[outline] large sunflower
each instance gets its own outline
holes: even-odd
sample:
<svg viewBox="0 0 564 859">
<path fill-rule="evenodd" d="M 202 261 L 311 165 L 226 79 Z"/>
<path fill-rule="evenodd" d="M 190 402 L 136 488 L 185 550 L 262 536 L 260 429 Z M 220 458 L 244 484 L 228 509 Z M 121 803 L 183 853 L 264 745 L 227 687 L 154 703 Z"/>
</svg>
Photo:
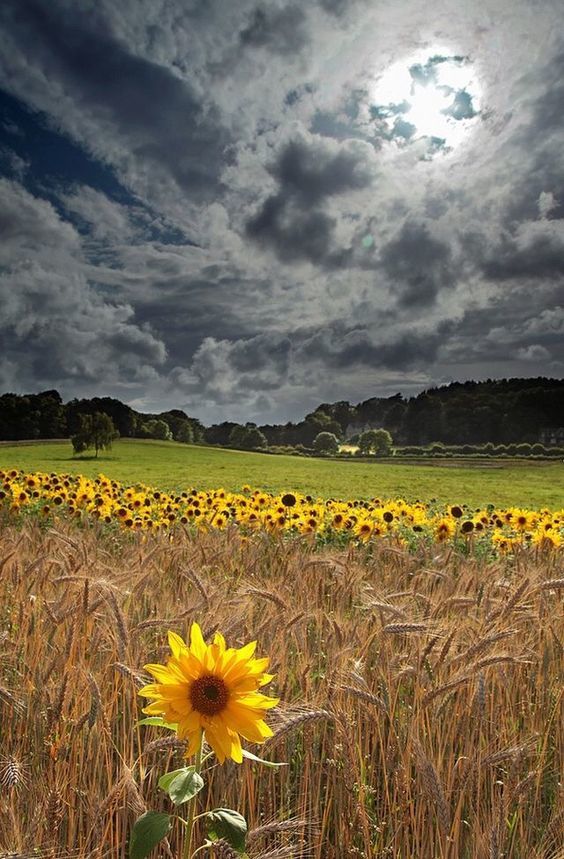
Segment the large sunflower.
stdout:
<svg viewBox="0 0 564 859">
<path fill-rule="evenodd" d="M 257 642 L 252 642 L 239 649 L 227 648 L 223 636 L 216 632 L 212 645 L 205 644 L 199 624 L 192 623 L 189 648 L 179 635 L 169 631 L 168 639 L 172 654 L 166 665 L 150 664 L 143 666 L 158 681 L 142 688 L 138 694 L 155 700 L 142 710 L 149 715 L 162 714 L 167 722 L 176 724 L 179 738 L 188 740 L 187 757 L 198 752 L 203 734 L 221 764 L 227 757 L 242 763 L 242 751 L 240 736 L 253 743 L 262 743 L 273 733 L 263 719 L 266 710 L 276 706 L 278 699 L 270 698 L 257 690 L 272 680 L 272 675 L 264 673 L 269 663 L 269 658 L 257 659 L 253 658 Z"/>
</svg>

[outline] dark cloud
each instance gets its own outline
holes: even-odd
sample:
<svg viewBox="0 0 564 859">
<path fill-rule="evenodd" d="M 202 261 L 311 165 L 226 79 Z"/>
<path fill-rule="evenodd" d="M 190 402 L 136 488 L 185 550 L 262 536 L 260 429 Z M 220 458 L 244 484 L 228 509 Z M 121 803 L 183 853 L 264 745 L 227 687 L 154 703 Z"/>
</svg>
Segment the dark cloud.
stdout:
<svg viewBox="0 0 564 859">
<path fill-rule="evenodd" d="M 266 48 L 273 52 L 283 56 L 296 53 L 302 50 L 309 41 L 306 16 L 301 5 L 290 5 L 279 9 L 266 9 L 258 6 L 254 11 L 247 25 L 240 31 L 239 38 L 242 45 L 255 48 Z"/>
<path fill-rule="evenodd" d="M 319 0 L 319 4 L 323 10 L 329 14 L 339 17 L 343 15 L 354 3 L 354 0 Z"/>
<path fill-rule="evenodd" d="M 445 341 L 445 358 L 452 363 L 479 363 L 496 362 L 500 365 L 517 359 L 528 361 L 562 362 L 564 358 L 564 306 L 555 305 L 555 295 L 550 293 L 542 296 L 533 295 L 529 289 L 522 287 L 491 301 L 487 307 L 467 310 L 459 320 L 449 323 L 448 336 Z M 538 298 L 552 306 L 544 310 L 538 310 Z"/>
<path fill-rule="evenodd" d="M 384 246 L 381 255 L 381 264 L 384 271 L 389 278 L 400 305 L 406 307 L 426 307 L 434 303 L 440 290 L 454 284 L 457 275 L 452 253 L 448 244 L 433 237 L 426 223 L 406 221 L 402 227 L 397 237 Z"/>
<path fill-rule="evenodd" d="M 324 200 L 347 192 L 364 189 L 372 183 L 373 169 L 367 158 L 367 147 L 350 142 L 337 146 L 317 141 L 309 142 L 303 139 L 290 142 L 283 148 L 269 170 L 278 183 L 278 191 L 266 199 L 257 214 L 248 220 L 246 226 L 247 235 L 274 250 L 278 257 L 285 261 L 304 259 L 316 264 L 331 267 L 341 267 L 348 258 L 347 250 L 335 247 L 334 234 L 337 220 L 322 210 L 321 205 Z"/>
<path fill-rule="evenodd" d="M 483 264 L 483 271 L 486 277 L 492 280 L 526 279 L 533 280 L 548 280 L 561 279 L 564 275 L 564 230 L 552 230 L 552 222 L 541 223 L 531 225 L 528 233 L 504 236 L 500 244 L 492 249 Z"/>
<path fill-rule="evenodd" d="M 304 211 L 290 198 L 286 198 L 282 193 L 267 199 L 257 215 L 246 223 L 247 235 L 254 240 L 271 248 L 282 261 L 289 262 L 303 260 L 322 265 L 330 262 L 335 219 L 320 211 Z"/>
<path fill-rule="evenodd" d="M 289 143 L 284 147 L 270 171 L 280 186 L 280 193 L 286 197 L 295 197 L 303 206 L 309 206 L 319 203 L 323 198 L 366 187 L 372 180 L 371 169 L 367 163 L 365 150 L 351 148 L 331 149 L 321 141 L 313 141 L 308 143 L 304 140 L 297 140 Z"/>
<path fill-rule="evenodd" d="M 512 169 L 523 160 L 526 152 L 526 168 L 513 172 L 510 178 L 510 192 L 504 201 L 504 225 L 510 228 L 522 221 L 535 219 L 538 215 L 539 196 L 550 191 L 558 201 L 564 199 L 564 47 L 555 54 L 548 56 L 541 65 L 523 75 L 516 84 L 514 96 L 518 101 L 519 110 L 517 127 L 505 142 L 498 156 L 501 168 L 506 164 Z"/>
<path fill-rule="evenodd" d="M 58 79 L 65 91 L 69 93 L 87 110 L 97 115 L 101 121 L 111 123 L 113 132 L 128 144 L 136 157 L 165 168 L 182 188 L 199 197 L 209 197 L 216 187 L 229 140 L 212 103 L 204 104 L 195 91 L 168 68 L 132 53 L 125 44 L 113 34 L 102 12 L 81 10 L 80 14 L 73 14 L 63 3 L 46 4 L 34 0 L 7 0 L 0 8 L 0 23 L 20 45 L 33 45 L 34 60 L 41 63 L 45 73 Z M 90 141 L 91 149 L 98 150 L 97 141 Z"/>
<path fill-rule="evenodd" d="M 443 339 L 443 333 L 433 332 L 418 333 L 414 332 L 400 332 L 392 339 L 388 335 L 376 336 L 363 327 L 349 331 L 338 329 L 325 329 L 311 336 L 300 346 L 299 355 L 313 361 L 318 361 L 337 369 L 371 367 L 381 367 L 405 370 L 422 362 L 433 362 Z"/>
<path fill-rule="evenodd" d="M 59 387 L 64 397 L 110 393 L 151 412 L 180 405 L 205 420 L 298 418 L 325 399 L 363 399 L 384 392 L 413 392 L 442 379 L 561 373 L 564 366 L 564 218 L 564 48 L 557 42 L 558 0 L 542 0 L 531 15 L 529 0 L 515 0 L 507 15 L 494 0 L 484 0 L 483 13 L 453 0 L 438 0 L 432 9 L 420 0 L 401 0 L 385 11 L 367 0 L 270 0 L 120 0 L 86 0 L 77 12 L 74 0 L 4 0 L 0 9 L 0 172 L 10 179 L 0 181 L 0 388 L 18 390 Z M 377 87 L 389 70 L 397 71 L 403 84 Z M 440 50 L 421 35 L 441 32 Z"/>
<path fill-rule="evenodd" d="M 154 379 L 166 359 L 166 346 L 155 335 L 149 325 L 138 325 L 133 307 L 124 302 L 108 300 L 85 279 L 80 237 L 71 225 L 61 220 L 54 208 L 47 201 L 36 199 L 16 183 L 0 180 L 3 207 L 0 219 L 0 303 L 2 310 L 0 329 L 4 353 L 11 356 L 17 366 L 16 376 L 20 384 L 33 387 L 33 379 L 46 383 L 54 379 L 101 385 L 125 377 L 131 382 Z"/>
</svg>

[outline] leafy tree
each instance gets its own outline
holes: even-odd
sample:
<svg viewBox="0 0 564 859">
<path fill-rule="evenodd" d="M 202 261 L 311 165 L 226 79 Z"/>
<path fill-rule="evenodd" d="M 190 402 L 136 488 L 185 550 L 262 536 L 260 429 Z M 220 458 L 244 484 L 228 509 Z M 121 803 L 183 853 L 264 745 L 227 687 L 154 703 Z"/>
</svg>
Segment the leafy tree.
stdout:
<svg viewBox="0 0 564 859">
<path fill-rule="evenodd" d="M 140 415 L 127 405 L 114 398 L 106 397 L 95 397 L 91 399 L 71 400 L 66 407 L 68 433 L 71 437 L 79 431 L 79 414 L 92 414 L 99 412 L 107 414 L 112 420 L 121 437 L 133 437 L 136 431 L 139 418 L 144 419 L 145 415 Z"/>
<path fill-rule="evenodd" d="M 225 447 L 230 445 L 230 436 L 233 430 L 240 425 L 230 421 L 226 421 L 219 424 L 215 424 L 209 427 L 205 428 L 203 436 L 205 443 L 211 445 L 216 445 Z"/>
<path fill-rule="evenodd" d="M 158 419 L 151 419 L 143 424 L 141 428 L 144 437 L 159 440 L 165 440 L 167 441 L 172 440 L 172 433 L 166 421 Z"/>
<path fill-rule="evenodd" d="M 190 441 L 201 441 L 204 428 L 200 421 L 194 418 L 190 418 L 183 410 L 177 409 L 172 409 L 167 411 L 156 414 L 147 415 L 146 419 L 154 419 L 161 420 L 166 422 L 171 432 L 174 439 L 179 440 L 178 435 L 182 429 L 188 424 L 192 432 L 192 437 Z"/>
<path fill-rule="evenodd" d="M 79 415 L 79 427 L 77 433 L 71 437 L 71 442 L 75 453 L 80 453 L 88 449 L 94 447 L 96 458 L 98 457 L 98 451 L 102 449 L 111 448 L 112 441 L 119 437 L 119 433 L 116 429 L 111 418 L 107 414 L 100 412 L 96 412 L 93 414 L 83 414 Z"/>
<path fill-rule="evenodd" d="M 192 444 L 194 441 L 194 436 L 193 429 L 191 425 L 187 420 L 184 423 L 180 425 L 175 435 L 175 440 L 182 443 L 188 444 Z"/>
<path fill-rule="evenodd" d="M 265 436 L 257 426 L 251 423 L 249 423 L 244 426 L 240 425 L 235 425 L 231 431 L 229 438 L 229 446 L 239 449 L 246 450 L 253 450 L 267 447 L 267 440 Z"/>
<path fill-rule="evenodd" d="M 316 452 L 326 454 L 336 454 L 339 450 L 339 440 L 335 434 L 327 431 L 323 431 L 318 433 L 313 442 L 313 446 Z"/>
<path fill-rule="evenodd" d="M 361 453 L 366 454 L 374 453 L 377 456 L 386 456 L 391 454 L 393 441 L 391 435 L 387 430 L 381 428 L 367 430 L 360 435 L 359 440 L 359 449 Z"/>
</svg>

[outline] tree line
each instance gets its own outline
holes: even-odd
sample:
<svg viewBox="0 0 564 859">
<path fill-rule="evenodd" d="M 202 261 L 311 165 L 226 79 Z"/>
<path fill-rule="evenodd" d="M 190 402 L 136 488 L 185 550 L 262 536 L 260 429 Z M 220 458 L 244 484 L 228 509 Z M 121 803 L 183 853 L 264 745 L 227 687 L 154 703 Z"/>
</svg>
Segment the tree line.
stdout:
<svg viewBox="0 0 564 859">
<path fill-rule="evenodd" d="M 541 378 L 509 379 L 463 382 L 430 388 L 416 396 L 405 398 L 400 393 L 387 397 L 374 397 L 357 404 L 342 401 L 322 404 L 300 421 L 256 426 L 252 421 L 244 424 L 227 421 L 207 427 L 180 409 L 174 409 L 156 414 L 143 414 L 114 398 L 107 397 L 71 400 L 65 404 L 57 390 L 23 395 L 8 393 L 0 396 L 0 440 L 70 438 L 79 434 L 85 415 L 105 414 L 111 418 L 115 431 L 124 438 L 149 438 L 250 449 L 269 449 L 328 452 L 318 449 L 323 443 L 334 449 L 334 442 L 327 442 L 327 435 L 332 435 L 340 443 L 347 441 L 356 445 L 367 430 L 385 430 L 393 439 L 394 445 L 418 447 L 439 443 L 446 445 L 512 445 L 523 443 L 561 446 L 564 442 L 564 380 Z"/>
</svg>

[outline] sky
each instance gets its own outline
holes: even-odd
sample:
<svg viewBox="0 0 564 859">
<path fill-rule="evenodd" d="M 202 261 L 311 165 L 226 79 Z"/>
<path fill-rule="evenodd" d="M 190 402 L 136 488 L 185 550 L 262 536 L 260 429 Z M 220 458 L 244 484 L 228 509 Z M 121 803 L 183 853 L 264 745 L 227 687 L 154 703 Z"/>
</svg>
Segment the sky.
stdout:
<svg viewBox="0 0 564 859">
<path fill-rule="evenodd" d="M 564 375 L 564 43 L 561 0 L 393 0 L 119 0 L 2 0 L 0 11 L 0 391 L 29 392 L 57 388 L 63 397 L 114 396 L 145 413 L 180 408 L 208 424 L 224 420 L 278 422 L 298 419 L 322 402 L 414 393 L 455 380 Z"/>
</svg>

